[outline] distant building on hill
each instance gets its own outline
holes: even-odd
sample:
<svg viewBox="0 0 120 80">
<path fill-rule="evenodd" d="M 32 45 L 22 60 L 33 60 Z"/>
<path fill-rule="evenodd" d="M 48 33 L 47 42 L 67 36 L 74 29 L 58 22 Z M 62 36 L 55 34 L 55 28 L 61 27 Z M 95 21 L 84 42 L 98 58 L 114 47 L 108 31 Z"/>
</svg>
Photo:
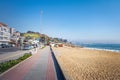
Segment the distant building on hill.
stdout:
<svg viewBox="0 0 120 80">
<path fill-rule="evenodd" d="M 8 44 L 10 41 L 10 34 L 9 27 L 5 24 L 0 22 L 0 44 Z"/>
</svg>

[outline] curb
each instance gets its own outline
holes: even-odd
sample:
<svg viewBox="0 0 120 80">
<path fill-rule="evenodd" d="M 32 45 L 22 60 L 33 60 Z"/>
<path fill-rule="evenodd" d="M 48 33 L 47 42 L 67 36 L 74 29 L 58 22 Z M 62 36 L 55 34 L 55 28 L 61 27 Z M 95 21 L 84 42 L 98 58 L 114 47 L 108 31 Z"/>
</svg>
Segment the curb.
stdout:
<svg viewBox="0 0 120 80">
<path fill-rule="evenodd" d="M 61 66 L 60 66 L 58 61 L 52 48 L 50 46 L 51 51 L 54 64 L 56 73 L 58 80 L 62 80 L 60 79 L 65 80 L 66 80 L 66 78 L 65 73 L 64 75 L 62 68 L 61 70 Z M 60 74 L 62 75 L 59 75 Z"/>
<path fill-rule="evenodd" d="M 47 65 L 46 74 L 46 79 L 44 80 L 59 80 L 57 78 L 56 69 L 55 71 L 55 66 L 53 65 L 55 65 L 53 60 L 52 55 L 50 52 L 48 55 L 48 59 L 47 63 L 48 61 Z"/>
<path fill-rule="evenodd" d="M 66 80 L 72 80 L 68 77 L 68 75 L 65 74 L 64 69 L 62 69 L 61 65 L 59 64 L 59 61 L 57 59 L 58 63 L 61 69 L 61 70 Z M 55 58 L 58 59 L 56 58 L 56 55 L 58 56 L 60 56 L 60 53 L 58 53 L 58 51 L 55 50 L 53 50 L 53 54 L 54 54 Z M 56 54 L 57 53 L 57 54 Z M 56 55 L 55 54 L 56 54 Z"/>
</svg>

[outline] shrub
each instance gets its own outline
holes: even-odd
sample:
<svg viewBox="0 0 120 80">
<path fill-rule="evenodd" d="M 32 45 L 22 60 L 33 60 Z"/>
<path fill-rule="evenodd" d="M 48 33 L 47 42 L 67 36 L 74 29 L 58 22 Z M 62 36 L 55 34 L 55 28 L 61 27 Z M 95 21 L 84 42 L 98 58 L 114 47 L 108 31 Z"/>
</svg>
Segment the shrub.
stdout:
<svg viewBox="0 0 120 80">
<path fill-rule="evenodd" d="M 22 61 L 31 56 L 33 54 L 29 54 L 27 53 L 25 54 L 21 57 L 15 60 L 11 60 L 1 63 L 0 64 L 0 74 L 5 71 L 17 64 Z"/>
</svg>

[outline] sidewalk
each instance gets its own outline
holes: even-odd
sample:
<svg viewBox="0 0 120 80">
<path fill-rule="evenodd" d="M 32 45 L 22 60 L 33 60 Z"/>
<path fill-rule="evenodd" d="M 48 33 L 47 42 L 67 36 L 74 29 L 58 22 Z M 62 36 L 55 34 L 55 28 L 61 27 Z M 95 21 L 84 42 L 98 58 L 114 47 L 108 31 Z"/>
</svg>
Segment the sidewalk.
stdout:
<svg viewBox="0 0 120 80">
<path fill-rule="evenodd" d="M 57 80 L 57 78 L 54 65 L 51 54 L 50 48 L 48 47 L 44 48 L 46 49 L 40 50 L 39 50 L 37 54 L 35 54 L 31 57 L 18 65 L 14 68 L 4 74 L 0 76 L 0 80 Z"/>
</svg>

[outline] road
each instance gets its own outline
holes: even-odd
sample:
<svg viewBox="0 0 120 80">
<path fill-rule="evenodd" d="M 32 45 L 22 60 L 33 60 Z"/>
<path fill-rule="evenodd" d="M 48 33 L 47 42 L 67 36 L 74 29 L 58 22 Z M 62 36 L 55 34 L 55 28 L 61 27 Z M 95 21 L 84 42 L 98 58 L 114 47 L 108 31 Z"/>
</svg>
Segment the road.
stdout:
<svg viewBox="0 0 120 80">
<path fill-rule="evenodd" d="M 2 54 L 6 53 L 19 51 L 19 48 L 13 47 L 9 48 L 0 48 L 0 54 Z"/>
<path fill-rule="evenodd" d="M 30 52 L 30 50 L 20 50 L 17 48 L 0 48 L 0 63 L 10 60 L 16 59 L 22 56 L 26 53 Z"/>
</svg>

